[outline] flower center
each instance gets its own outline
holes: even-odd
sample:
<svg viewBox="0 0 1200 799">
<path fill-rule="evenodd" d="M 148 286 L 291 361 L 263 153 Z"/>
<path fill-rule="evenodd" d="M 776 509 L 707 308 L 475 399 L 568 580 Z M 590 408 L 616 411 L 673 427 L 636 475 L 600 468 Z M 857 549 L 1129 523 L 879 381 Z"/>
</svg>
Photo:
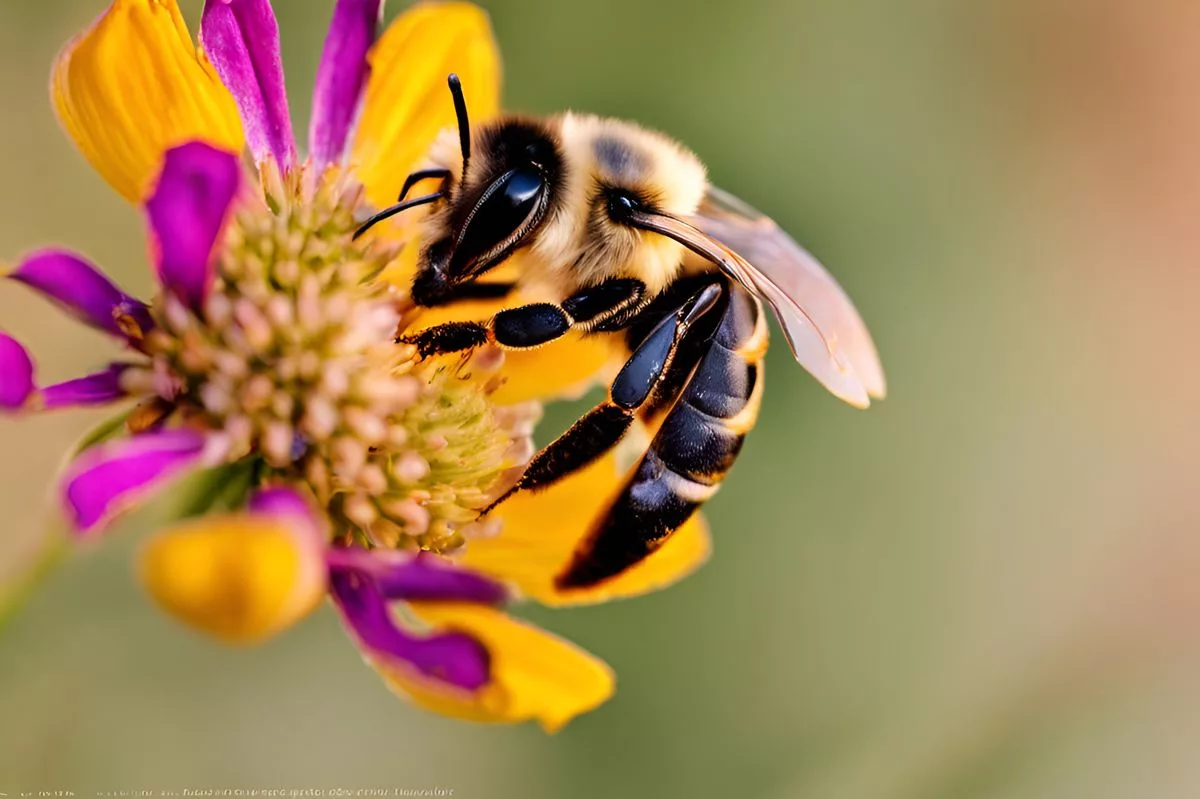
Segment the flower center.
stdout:
<svg viewBox="0 0 1200 799">
<path fill-rule="evenodd" d="M 158 327 L 145 338 L 151 365 L 126 376 L 140 391 L 173 404 L 189 422 L 220 432 L 229 441 L 230 459 L 258 457 L 264 477 L 305 483 L 329 510 L 337 534 L 378 546 L 452 550 L 472 536 L 488 532 L 475 518 L 518 453 L 528 449 L 522 431 L 529 425 L 511 413 L 497 414 L 479 388 L 461 383 L 417 362 L 411 348 L 394 344 L 400 317 L 395 291 L 378 277 L 399 252 L 399 246 L 376 237 L 352 238 L 365 203 L 363 187 L 336 169 L 313 181 L 300 172 L 273 179 L 268 169 L 265 204 L 246 203 L 235 212 L 216 257 L 216 280 L 200 315 L 171 295 L 165 295 L 151 308 Z"/>
</svg>

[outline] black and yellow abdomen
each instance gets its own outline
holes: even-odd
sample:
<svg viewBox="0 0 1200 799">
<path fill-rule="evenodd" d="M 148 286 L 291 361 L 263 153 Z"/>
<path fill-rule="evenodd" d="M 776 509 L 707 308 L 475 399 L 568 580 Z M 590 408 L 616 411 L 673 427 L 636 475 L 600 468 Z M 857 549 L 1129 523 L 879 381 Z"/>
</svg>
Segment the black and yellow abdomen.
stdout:
<svg viewBox="0 0 1200 799">
<path fill-rule="evenodd" d="M 596 524 L 556 583 L 562 588 L 592 586 L 623 572 L 662 545 L 715 492 L 741 450 L 745 436 L 756 420 L 763 386 L 762 361 L 768 339 L 760 302 L 736 285 L 720 279 L 723 297 L 714 321 L 690 332 L 673 357 L 668 376 L 654 400 L 655 409 L 666 413 L 648 449 L 617 498 Z M 651 307 L 649 324 L 657 315 Z"/>
</svg>

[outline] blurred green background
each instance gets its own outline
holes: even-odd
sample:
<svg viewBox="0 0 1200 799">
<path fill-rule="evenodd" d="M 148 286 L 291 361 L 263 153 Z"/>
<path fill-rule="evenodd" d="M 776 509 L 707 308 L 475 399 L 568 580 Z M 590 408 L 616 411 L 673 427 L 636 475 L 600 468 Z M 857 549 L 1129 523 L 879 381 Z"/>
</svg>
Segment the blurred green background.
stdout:
<svg viewBox="0 0 1200 799">
<path fill-rule="evenodd" d="M 760 0 L 755 3 L 488 1 L 506 57 L 507 106 L 537 113 L 571 107 L 638 119 L 683 139 L 708 162 L 714 180 L 769 212 L 832 267 L 872 327 L 890 376 L 890 399 L 859 413 L 829 398 L 775 346 L 762 420 L 726 486 L 708 507 L 718 551 L 699 575 L 660 595 L 602 607 L 528 615 L 610 661 L 621 680 L 615 700 L 550 738 L 536 728 L 475 727 L 418 712 L 393 699 L 354 651 L 328 609 L 264 648 L 230 651 L 190 634 L 153 610 L 130 576 L 135 530 L 69 560 L 0 634 L 0 793 L 282 788 L 454 788 L 456 797 L 739 797 L 847 799 L 1194 797 L 1200 794 L 1200 510 L 1196 299 L 1200 257 L 1200 7 L 1129 0 Z M 136 294 L 150 289 L 140 219 L 81 160 L 53 121 L 45 84 L 58 47 L 102 10 L 102 0 L 8 0 L 0 5 L 0 253 L 10 258 L 35 245 L 61 241 L 90 254 Z M 83 414 L 0 423 L 0 564 L 15 564 L 42 526 L 45 488 L 67 443 L 96 420 Z M 30 343 L 48 380 L 71 376 L 103 359 L 102 343 L 13 287 L 0 285 L 0 326 Z M 331 4 L 326 0 L 277 1 L 294 110 L 303 115 Z M 578 408 L 556 408 L 549 425 L 563 425 Z"/>
</svg>

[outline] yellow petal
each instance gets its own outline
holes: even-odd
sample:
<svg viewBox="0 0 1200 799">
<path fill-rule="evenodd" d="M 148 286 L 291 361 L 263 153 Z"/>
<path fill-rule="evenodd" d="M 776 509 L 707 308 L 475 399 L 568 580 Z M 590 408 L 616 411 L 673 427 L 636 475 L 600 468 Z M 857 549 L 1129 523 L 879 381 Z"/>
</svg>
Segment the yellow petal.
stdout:
<svg viewBox="0 0 1200 799">
<path fill-rule="evenodd" d="M 457 691 L 398 669 L 380 670 L 389 687 L 424 708 L 456 718 L 490 723 L 515 723 L 535 719 L 549 732 L 556 732 L 577 715 L 594 709 L 612 695 L 616 679 L 606 664 L 568 642 L 490 607 L 470 603 L 413 603 L 414 615 L 437 630 L 453 630 L 471 635 L 486 647 L 491 659 L 491 681 L 473 694 Z"/>
<path fill-rule="evenodd" d="M 92 166 L 121 194 L 134 203 L 146 198 L 168 149 L 196 139 L 236 154 L 243 149 L 244 134 L 234 101 L 207 62 L 200 59 L 175 0 L 116 0 L 91 28 L 69 43 L 57 59 L 52 72 L 52 98 L 61 123 Z"/>
<path fill-rule="evenodd" d="M 594 603 L 643 594 L 666 587 L 697 570 L 708 558 L 712 547 L 706 523 L 698 513 L 661 547 L 640 563 L 621 574 L 594 587 L 564 591 L 554 586 L 554 578 L 565 569 L 577 544 L 585 537 L 598 515 L 605 510 L 622 485 L 614 456 L 609 456 L 543 491 L 518 494 L 492 513 L 503 520 L 503 530 L 495 537 L 470 542 L 460 560 L 465 566 L 515 584 L 526 595 L 546 605 L 559 606 Z"/>
<path fill-rule="evenodd" d="M 291 527 L 283 520 L 264 516 L 234 515 L 202 518 L 162 532 L 147 542 L 140 555 L 140 575 L 150 594 L 164 610 L 187 625 L 231 643 L 251 643 L 264 640 L 291 626 L 316 607 L 326 592 L 325 570 L 320 543 L 315 537 Z"/>
<path fill-rule="evenodd" d="M 492 396 L 494 404 L 509 405 L 531 400 L 546 400 L 560 398 L 576 398 L 601 379 L 614 351 L 609 341 L 604 338 L 571 334 L 559 340 L 532 351 L 511 351 L 506 354 L 501 378 L 503 382 Z"/>
<path fill-rule="evenodd" d="M 426 2 L 415 5 L 397 18 L 376 44 L 370 55 L 371 70 L 351 157 L 371 201 L 381 207 L 393 203 L 404 180 L 428 151 L 438 133 L 457 124 L 453 104 L 445 79 L 452 71 L 460 76 L 472 125 L 494 118 L 499 110 L 501 75 L 500 57 L 486 12 L 469 2 Z"/>
</svg>

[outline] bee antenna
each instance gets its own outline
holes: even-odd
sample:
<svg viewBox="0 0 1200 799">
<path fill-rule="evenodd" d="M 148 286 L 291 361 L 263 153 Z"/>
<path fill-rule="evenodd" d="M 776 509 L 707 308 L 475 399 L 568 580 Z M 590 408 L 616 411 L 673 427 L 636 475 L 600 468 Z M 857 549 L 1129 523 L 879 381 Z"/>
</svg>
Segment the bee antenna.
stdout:
<svg viewBox="0 0 1200 799">
<path fill-rule="evenodd" d="M 451 73 L 448 77 L 448 85 L 453 98 L 460 141 L 460 146 L 463 162 L 462 173 L 465 177 L 471 154 L 471 134 L 467 106 L 460 79 L 457 74 Z"/>
<path fill-rule="evenodd" d="M 431 203 L 441 199 L 445 196 L 442 192 L 432 194 L 404 201 L 381 211 L 369 218 L 354 234 L 353 239 L 356 240 L 377 224 L 411 208 Z"/>
</svg>

